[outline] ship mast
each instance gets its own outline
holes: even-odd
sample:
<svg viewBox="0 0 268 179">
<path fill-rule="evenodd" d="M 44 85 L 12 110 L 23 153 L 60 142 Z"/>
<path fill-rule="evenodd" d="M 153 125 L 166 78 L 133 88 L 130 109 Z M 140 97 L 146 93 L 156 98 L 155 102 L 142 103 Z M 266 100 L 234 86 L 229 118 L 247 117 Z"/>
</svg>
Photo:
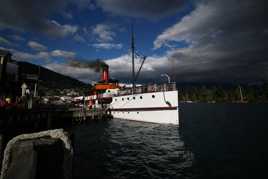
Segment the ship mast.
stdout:
<svg viewBox="0 0 268 179">
<path fill-rule="evenodd" d="M 133 25 L 131 25 L 131 47 L 132 63 L 132 94 L 136 93 L 135 92 L 135 45 L 134 38 Z"/>
</svg>

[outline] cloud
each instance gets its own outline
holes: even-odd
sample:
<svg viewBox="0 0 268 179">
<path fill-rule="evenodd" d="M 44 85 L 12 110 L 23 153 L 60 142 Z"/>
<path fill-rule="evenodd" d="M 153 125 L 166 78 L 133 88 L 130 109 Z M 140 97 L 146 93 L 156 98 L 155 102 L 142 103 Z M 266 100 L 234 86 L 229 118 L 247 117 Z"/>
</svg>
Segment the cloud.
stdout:
<svg viewBox="0 0 268 179">
<path fill-rule="evenodd" d="M 19 60 L 26 61 L 27 61 L 35 59 L 35 55 L 28 53 L 16 50 L 17 49 L 7 48 L 0 46 L 0 49 L 8 51 L 12 53 L 12 58 L 16 60 L 20 59 L 18 60 L 21 61 Z"/>
<path fill-rule="evenodd" d="M 184 4 L 184 0 L 153 0 L 155 1 L 149 0 L 96 0 L 98 5 L 105 11 L 118 15 L 141 18 L 152 19 L 156 20 L 156 19 L 175 14 L 179 10 L 181 9 Z"/>
<path fill-rule="evenodd" d="M 25 41 L 25 38 L 21 37 L 23 36 L 16 35 L 12 35 L 9 37 L 16 41 Z"/>
<path fill-rule="evenodd" d="M 267 3 L 265 0 L 254 1 L 248 0 L 241 1 L 229 0 L 224 1 L 216 0 L 205 0 L 203 1 L 197 1 L 196 8 L 188 15 L 172 26 L 168 28 L 158 36 L 154 42 L 155 49 L 165 46 L 169 46 L 172 43 L 187 43 L 188 47 L 179 49 L 173 49 L 168 52 L 167 56 L 169 60 L 173 62 L 177 70 L 176 75 L 178 80 L 189 81 L 202 81 L 227 82 L 247 82 L 257 80 L 268 80 L 267 65 L 268 51 L 268 34 L 264 32 L 268 26 L 265 19 L 268 14 L 263 9 Z"/>
<path fill-rule="evenodd" d="M 78 30 L 78 26 L 72 25 L 62 25 L 56 21 L 54 20 L 50 20 L 52 21 L 47 21 L 46 24 L 47 24 L 47 28 L 42 30 L 45 33 L 52 36 L 59 37 L 64 37 L 66 36 L 75 34 Z"/>
<path fill-rule="evenodd" d="M 63 12 L 61 13 L 63 17 L 70 20 L 73 19 L 73 15 L 71 13 L 67 12 Z"/>
<path fill-rule="evenodd" d="M 64 75 L 70 76 L 86 83 L 90 83 L 93 81 L 98 81 L 99 79 L 99 73 L 95 73 L 94 69 L 87 68 L 83 68 L 73 67 L 65 63 L 50 63 L 42 66 L 44 66 L 44 67 L 54 71 L 58 73 L 60 73 Z"/>
<path fill-rule="evenodd" d="M 78 34 L 77 34 L 73 37 L 74 39 L 74 40 L 81 43 L 85 43 L 86 41 L 86 39 L 82 36 Z"/>
<path fill-rule="evenodd" d="M 138 80 L 138 82 L 159 82 L 162 73 L 169 73 L 173 64 L 169 62 L 166 56 L 153 56 L 151 57 L 147 57 L 147 58 L 141 71 Z M 132 61 L 130 56 L 126 54 L 119 57 L 111 59 L 109 59 L 105 61 L 109 66 L 110 72 L 112 77 L 119 80 L 123 82 L 130 82 L 132 77 Z M 136 59 L 135 66 L 135 71 L 137 72 L 141 64 L 141 59 Z"/>
<path fill-rule="evenodd" d="M 90 9 L 93 8 L 94 4 L 92 4 L 92 1 L 94 0 L 71 0 L 73 4 L 77 6 L 80 10 L 86 9 Z"/>
<path fill-rule="evenodd" d="M 27 45 L 31 48 L 36 51 L 43 51 L 47 50 L 47 47 L 37 42 L 33 41 L 29 41 Z"/>
<path fill-rule="evenodd" d="M 2 47 L 0 47 L 0 49 L 2 49 L 8 51 L 12 53 L 12 59 L 19 61 L 28 61 L 39 60 L 40 58 L 40 53 L 33 54 L 21 51 L 14 49 Z"/>
<path fill-rule="evenodd" d="M 112 30 L 112 27 L 110 25 L 104 24 L 97 24 L 92 30 L 92 34 L 96 36 L 97 37 L 97 41 L 100 42 L 108 42 L 113 41 L 116 35 Z"/>
<path fill-rule="evenodd" d="M 52 53 L 48 52 L 42 51 L 44 52 L 39 52 L 35 55 L 37 56 L 39 60 L 49 60 L 51 58 L 51 54 Z"/>
<path fill-rule="evenodd" d="M 94 81 L 99 81 L 100 77 L 99 70 L 95 70 L 97 69 L 92 67 L 102 61 L 96 61 L 92 60 L 88 61 L 77 61 L 72 60 L 74 61 L 70 61 L 62 63 L 58 63 L 54 62 L 43 65 L 47 68 L 62 74 L 70 76 L 86 83 Z M 138 81 L 139 83 L 148 82 L 159 82 L 159 78 L 161 78 L 161 73 L 168 73 L 171 67 L 172 63 L 167 63 L 168 59 L 165 57 L 159 57 L 155 56 L 153 57 L 149 57 L 144 65 L 139 77 Z M 120 82 L 130 82 L 131 78 L 131 68 L 132 70 L 131 63 L 131 59 L 129 55 L 126 54 L 119 57 L 105 60 L 104 62 L 109 65 L 110 73 L 111 78 L 120 80 Z M 136 64 L 136 71 L 137 71 L 141 61 L 137 59 Z M 162 78 L 161 80 L 167 80 Z"/>
<path fill-rule="evenodd" d="M 265 22 L 265 13 L 262 8 L 266 2 L 263 0 L 258 1 L 258 2 L 247 0 L 239 3 L 239 2 L 232 0 L 223 1 L 217 0 L 214 1 L 210 0 L 206 0 L 199 3 L 194 11 L 190 14 L 186 16 L 180 21 L 167 29 L 161 34 L 157 38 L 154 42 L 155 49 L 172 42 L 178 42 L 185 41 L 191 45 L 200 46 L 200 42 L 214 42 L 219 39 L 221 40 L 220 42 L 225 39 L 226 35 L 232 35 L 232 37 L 241 39 L 241 37 L 254 35 L 258 36 L 258 34 L 253 34 L 253 32 L 260 32 L 260 36 L 264 34 L 264 31 L 267 26 Z M 232 38 L 226 38 L 227 40 Z"/>
<path fill-rule="evenodd" d="M 12 57 L 14 60 L 21 61 L 28 61 L 45 60 L 50 60 L 54 58 L 54 57 L 61 58 L 67 60 L 72 59 L 76 57 L 76 53 L 71 51 L 59 50 L 47 51 L 40 51 L 36 53 L 30 53 L 18 50 L 15 49 L 2 47 L 0 45 L 0 49 L 6 50 L 11 52 L 12 53 Z"/>
<path fill-rule="evenodd" d="M 22 61 L 27 61 L 36 60 L 38 59 L 38 55 L 34 55 L 29 53 L 18 51 L 13 51 L 13 56 L 12 56 L 15 60 Z"/>
<path fill-rule="evenodd" d="M 26 1 L 16 0 L 1 0 L 1 7 L 3 7 L 0 12 L 0 27 L 22 31 L 34 31 L 39 32 L 58 37 L 61 37 L 72 34 L 76 31 L 76 26 L 66 24 L 62 25 L 54 20 L 50 20 L 51 17 L 56 14 L 61 14 L 67 8 L 70 3 L 76 4 L 80 3 L 73 0 L 45 0 L 47 1 L 39 0 L 30 0 Z"/>
<path fill-rule="evenodd" d="M 91 45 L 93 46 L 93 47 L 97 49 L 102 49 L 106 50 L 117 49 L 117 50 L 122 49 L 123 45 L 121 43 L 115 44 L 117 43 L 96 43 Z"/>
<path fill-rule="evenodd" d="M 158 48 L 174 43 L 187 43 L 187 47 L 175 49 L 171 49 L 161 56 L 156 56 L 148 57 L 140 74 L 139 82 L 159 82 L 166 79 L 161 78 L 161 73 L 168 73 L 174 81 L 181 82 L 250 82 L 258 80 L 268 80 L 267 43 L 267 26 L 264 19 L 265 15 L 261 9 L 263 6 L 258 2 L 246 0 L 238 5 L 235 1 L 230 0 L 226 1 L 217 1 L 207 0 L 205 1 L 197 1 L 196 8 L 178 22 L 161 33 L 156 39 L 154 43 L 155 47 Z M 110 68 L 111 77 L 118 79 L 123 82 L 130 82 L 131 78 L 131 59 L 129 55 L 123 55 L 119 57 L 105 60 Z M 87 81 L 94 80 L 98 80 L 98 72 L 93 76 L 88 76 L 89 72 L 84 69 L 86 71 L 80 71 L 78 75 L 63 69 L 61 71 L 66 71 L 73 76 L 81 80 L 87 77 Z M 140 64 L 140 60 L 136 60 L 136 72 Z"/>
<path fill-rule="evenodd" d="M 97 61 L 89 60 L 91 61 L 86 61 L 72 60 L 74 61 L 69 61 L 65 63 L 57 63 L 55 62 L 49 63 L 43 66 L 49 69 L 65 75 L 70 76 L 86 83 L 94 81 L 99 81 L 100 77 L 99 72 L 97 72 L 96 68 L 92 68 L 92 64 L 94 67 L 94 63 L 98 62 Z M 115 78 L 119 77 L 120 80 L 127 80 L 129 71 L 127 71 L 131 69 L 129 65 L 131 65 L 131 62 L 128 62 L 127 58 L 128 56 L 127 55 L 123 55 L 123 56 L 117 58 L 104 61 L 104 62 L 110 66 L 110 72 L 112 77 Z M 124 78 L 122 79 L 121 77 L 124 76 Z"/>
<path fill-rule="evenodd" d="M 62 57 L 66 59 L 71 59 L 75 57 L 77 55 L 75 54 L 77 53 L 68 51 L 60 50 L 54 50 L 51 52 L 51 56 L 56 57 Z"/>
<path fill-rule="evenodd" d="M 0 44 L 9 45 L 11 45 L 11 42 L 7 39 L 3 37 L 0 36 Z"/>
</svg>

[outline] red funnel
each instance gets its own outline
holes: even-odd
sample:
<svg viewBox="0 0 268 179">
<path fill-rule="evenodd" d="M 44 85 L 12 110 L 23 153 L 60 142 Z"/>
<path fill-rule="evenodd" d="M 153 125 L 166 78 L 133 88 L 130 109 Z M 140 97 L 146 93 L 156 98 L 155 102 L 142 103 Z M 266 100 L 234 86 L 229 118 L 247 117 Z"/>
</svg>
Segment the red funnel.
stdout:
<svg viewBox="0 0 268 179">
<path fill-rule="evenodd" d="M 106 66 L 102 68 L 101 81 L 103 81 L 108 82 L 109 80 L 109 68 L 110 67 Z"/>
</svg>

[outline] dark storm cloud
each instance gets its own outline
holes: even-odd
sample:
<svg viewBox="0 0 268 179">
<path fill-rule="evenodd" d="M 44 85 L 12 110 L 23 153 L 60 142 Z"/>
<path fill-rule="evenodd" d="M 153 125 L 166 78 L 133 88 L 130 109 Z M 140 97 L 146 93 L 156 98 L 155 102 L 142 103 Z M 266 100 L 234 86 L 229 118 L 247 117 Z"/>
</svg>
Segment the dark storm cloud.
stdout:
<svg viewBox="0 0 268 179">
<path fill-rule="evenodd" d="M 170 49 L 165 56 L 149 57 L 146 61 L 140 77 L 140 82 L 159 82 L 162 73 L 167 73 L 174 78 L 171 79 L 179 82 L 213 82 L 224 83 L 229 82 L 233 83 L 248 82 L 252 82 L 268 80 L 268 36 L 266 19 L 267 15 L 264 9 L 267 3 L 263 0 L 258 1 L 245 0 L 241 1 L 231 0 L 222 1 L 218 0 L 210 0 L 208 1 L 197 1 L 196 8 L 177 23 L 160 34 L 154 43 L 156 48 L 171 44 L 183 42 L 188 44 L 186 48 Z M 122 57 L 108 61 L 112 75 L 127 82 L 131 77 L 131 63 L 128 57 L 122 56 Z"/>
<path fill-rule="evenodd" d="M 68 4 L 72 2 L 71 0 L 44 0 L 46 1 L 40 0 L 29 0 L 25 1 L 19 0 L 1 0 L 0 21 L 0 27 L 5 28 L 9 28 L 22 31 L 27 30 L 32 30 L 48 34 L 54 36 L 64 36 L 75 33 L 78 27 L 70 25 L 63 25 L 59 23 L 54 20 L 50 20 L 53 15 L 60 14 L 65 8 Z"/>
<path fill-rule="evenodd" d="M 140 17 L 150 19 L 155 19 L 174 14 L 175 13 L 183 6 L 184 2 L 184 0 L 135 0 L 96 0 L 98 5 L 104 9 L 105 11 L 110 12 L 114 14 L 132 17 Z"/>
<path fill-rule="evenodd" d="M 179 42 L 183 41 L 188 43 L 189 47 L 181 49 L 172 50 L 169 54 L 169 60 L 176 64 L 177 74 L 177 80 L 188 81 L 233 81 L 242 81 L 247 82 L 249 81 L 268 80 L 268 62 L 268 35 L 267 31 L 268 27 L 266 20 L 268 13 L 265 9 L 267 7 L 267 1 L 263 0 L 254 1 L 250 0 L 228 0 L 224 1 L 218 0 L 208 0 L 204 1 L 197 1 L 196 9 L 176 24 L 163 32 L 154 42 L 155 48 L 158 48 L 167 45 L 171 42 Z"/>
</svg>

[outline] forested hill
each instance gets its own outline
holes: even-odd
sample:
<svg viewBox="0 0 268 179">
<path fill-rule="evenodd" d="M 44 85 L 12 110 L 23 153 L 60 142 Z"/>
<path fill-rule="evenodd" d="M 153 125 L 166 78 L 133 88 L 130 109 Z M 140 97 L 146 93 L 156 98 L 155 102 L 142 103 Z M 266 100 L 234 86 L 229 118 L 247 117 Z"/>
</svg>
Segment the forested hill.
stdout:
<svg viewBox="0 0 268 179">
<path fill-rule="evenodd" d="M 20 74 L 40 74 L 39 80 L 42 87 L 50 89 L 60 89 L 77 88 L 81 88 L 88 87 L 88 84 L 86 84 L 76 79 L 58 73 L 37 65 L 26 62 L 18 62 L 19 66 Z M 39 67 L 40 69 L 40 73 L 39 72 Z"/>
</svg>

